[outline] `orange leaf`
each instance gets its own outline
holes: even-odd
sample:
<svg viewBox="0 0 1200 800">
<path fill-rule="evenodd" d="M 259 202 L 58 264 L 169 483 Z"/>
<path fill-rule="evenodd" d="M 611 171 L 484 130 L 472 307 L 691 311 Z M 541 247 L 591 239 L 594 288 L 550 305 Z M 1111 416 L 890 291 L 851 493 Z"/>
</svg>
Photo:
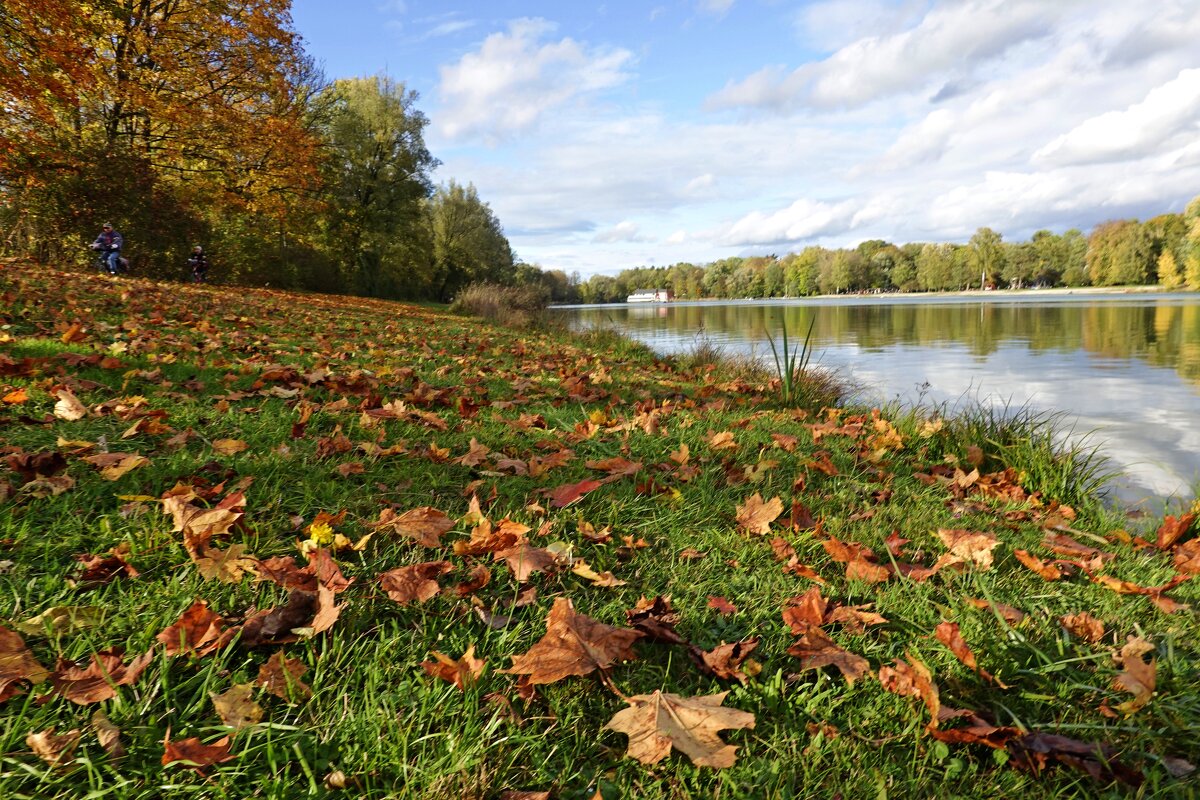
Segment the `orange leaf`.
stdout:
<svg viewBox="0 0 1200 800">
<path fill-rule="evenodd" d="M 394 569 L 380 575 L 379 579 L 382 587 L 391 599 L 401 604 L 422 603 L 437 595 L 441 591 L 436 578 L 451 571 L 453 567 L 447 560 L 421 563 Z"/>
<path fill-rule="evenodd" d="M 230 753 L 231 740 L 228 735 L 209 745 L 204 745 L 199 738 L 194 737 L 173 742 L 164 739 L 164 753 L 161 760 L 164 766 L 178 762 L 182 762 L 201 773 L 207 767 L 233 760 L 235 756 Z"/>
<path fill-rule="evenodd" d="M 764 502 L 760 494 L 755 492 L 743 505 L 736 506 L 738 527 L 743 529 L 750 533 L 764 535 L 770 531 L 770 524 L 782 514 L 783 506 L 781 499 L 777 496 L 768 501 Z"/>
<path fill-rule="evenodd" d="M 425 661 L 420 664 L 428 674 L 455 685 L 464 690 L 466 685 L 475 681 L 482 674 L 486 661 L 476 658 L 474 654 L 474 645 L 472 644 L 460 659 L 455 660 L 439 652 L 433 651 L 432 654 L 437 661 Z"/>
<path fill-rule="evenodd" d="M 576 502 L 588 493 L 605 485 L 595 480 L 586 479 L 575 484 L 562 485 L 553 489 L 543 490 L 544 494 L 551 499 L 551 505 L 555 508 L 563 508 Z"/>
</svg>

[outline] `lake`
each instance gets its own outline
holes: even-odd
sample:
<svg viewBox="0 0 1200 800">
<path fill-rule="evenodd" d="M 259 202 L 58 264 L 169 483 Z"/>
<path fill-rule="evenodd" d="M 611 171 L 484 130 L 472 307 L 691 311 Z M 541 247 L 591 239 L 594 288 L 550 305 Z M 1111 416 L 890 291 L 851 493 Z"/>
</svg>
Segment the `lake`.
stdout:
<svg viewBox="0 0 1200 800">
<path fill-rule="evenodd" d="M 560 306 L 575 328 L 613 327 L 663 353 L 685 352 L 705 339 L 731 352 L 747 353 L 772 360 L 765 330 L 778 340 L 785 324 L 794 344 L 813 325 L 814 364 L 839 371 L 860 391 L 855 399 L 874 404 L 893 402 L 945 406 L 949 412 L 974 402 L 1001 408 L 1064 413 L 1063 421 L 1078 437 L 1086 433 L 1122 471 L 1112 490 L 1121 503 L 1159 507 L 1164 500 L 1190 498 L 1200 484 L 1200 294 L 1063 292 L 990 293 L 959 296 L 891 295 L 785 300 L 676 302 L 665 304 Z"/>
</svg>

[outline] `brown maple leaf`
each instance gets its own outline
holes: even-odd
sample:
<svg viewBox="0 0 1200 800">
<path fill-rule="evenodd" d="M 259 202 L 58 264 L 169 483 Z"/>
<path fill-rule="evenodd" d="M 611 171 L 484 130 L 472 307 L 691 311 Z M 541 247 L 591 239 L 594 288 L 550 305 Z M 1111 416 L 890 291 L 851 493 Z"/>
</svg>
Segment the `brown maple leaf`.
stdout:
<svg viewBox="0 0 1200 800">
<path fill-rule="evenodd" d="M 585 495 L 603 486 L 602 482 L 590 479 L 586 479 L 577 483 L 559 486 L 552 489 L 543 490 L 542 493 L 551 500 L 551 505 L 555 508 L 563 508 L 578 501 Z"/>
<path fill-rule="evenodd" d="M 1009 688 L 987 671 L 978 666 L 975 655 L 961 636 L 959 623 L 944 621 L 935 628 L 935 637 L 950 650 L 958 660 L 986 680 L 990 681 L 1003 688 Z"/>
<path fill-rule="evenodd" d="M 159 633 L 156 638 L 165 645 L 166 655 L 192 654 L 202 658 L 222 646 L 224 621 L 221 616 L 209 610 L 206 601 L 197 599 L 181 616 L 177 621 Z"/>
<path fill-rule="evenodd" d="M 1185 536 L 1197 518 L 1197 513 L 1187 513 L 1178 518 L 1166 514 L 1164 521 L 1157 531 L 1155 546 L 1160 549 L 1165 550 L 1170 549 Z"/>
<path fill-rule="evenodd" d="M 422 603 L 437 595 L 441 590 L 436 578 L 451 571 L 454 567 L 447 561 L 433 561 L 397 568 L 384 573 L 379 576 L 381 586 L 391 599 L 401 604 Z"/>
<path fill-rule="evenodd" d="M 426 547 L 441 547 L 441 537 L 455 526 L 453 520 L 437 509 L 427 506 L 412 509 L 398 516 L 388 507 L 381 511 L 379 520 L 373 525 L 377 529 L 390 528 L 396 533 L 411 539 Z"/>
<path fill-rule="evenodd" d="M 627 701 L 629 707 L 618 712 L 604 727 L 629 736 L 627 755 L 645 764 L 654 764 L 666 757 L 673 747 L 686 755 L 698 766 L 721 768 L 732 766 L 736 760 L 736 746 L 727 744 L 719 736 L 720 730 L 754 728 L 756 718 L 751 713 L 721 706 L 728 692 L 702 697 L 688 698 L 655 690 L 652 694 L 631 696 Z"/>
<path fill-rule="evenodd" d="M 555 568 L 557 561 L 553 553 L 542 548 L 536 548 L 525 542 L 520 542 L 514 546 L 494 553 L 493 557 L 495 561 L 505 561 L 518 583 L 525 583 L 534 572 L 546 572 Z"/>
<path fill-rule="evenodd" d="M 446 655 L 432 650 L 431 655 L 437 660 L 421 662 L 422 668 L 430 675 L 453 684 L 460 689 L 480 678 L 487 661 L 475 657 L 474 652 L 475 648 L 473 643 L 460 659 L 453 659 Z"/>
<path fill-rule="evenodd" d="M 736 680 L 745 685 L 747 676 L 742 667 L 750 653 L 757 648 L 760 639 L 756 637 L 729 644 L 723 642 L 711 650 L 705 651 L 696 646 L 689 649 L 689 654 L 700 669 L 707 674 L 726 680 Z M 752 659 L 747 665 L 748 669 L 756 663 Z M 755 674 L 762 668 L 759 666 L 751 672 Z"/>
<path fill-rule="evenodd" d="M 1152 656 L 1148 662 L 1142 657 L 1155 652 L 1155 645 L 1139 637 L 1129 636 L 1120 653 L 1114 656 L 1115 663 L 1124 669 L 1114 680 L 1114 687 L 1134 694 L 1133 698 L 1118 705 L 1117 709 L 1128 716 L 1146 705 L 1153 696 L 1156 683 L 1156 661 Z"/>
<path fill-rule="evenodd" d="M 199 738 L 193 737 L 173 742 L 169 740 L 169 731 L 164 742 L 164 752 L 161 763 L 165 766 L 178 762 L 190 767 L 202 774 L 207 767 L 232 760 L 236 757 L 230 753 L 231 740 L 228 735 L 209 745 L 204 745 Z"/>
<path fill-rule="evenodd" d="M 949 550 L 949 553 L 940 557 L 935 565 L 935 570 L 947 566 L 957 566 L 971 563 L 983 570 L 989 569 L 993 562 L 993 550 L 999 543 L 995 536 L 989 533 L 958 529 L 938 529 L 937 535 Z"/>
<path fill-rule="evenodd" d="M 1014 549 L 1013 554 L 1023 565 L 1047 581 L 1057 581 L 1064 577 L 1065 573 L 1056 562 L 1045 562 L 1022 549 Z"/>
<path fill-rule="evenodd" d="M 763 535 L 769 533 L 771 523 L 783 513 L 783 504 L 778 495 L 765 503 L 759 493 L 755 493 L 742 504 L 736 506 L 736 519 L 738 527 L 749 533 Z"/>
<path fill-rule="evenodd" d="M 907 660 L 896 659 L 893 666 L 882 666 L 879 671 L 879 679 L 884 689 L 895 694 L 920 698 L 925 704 L 930 713 L 930 727 L 937 727 L 941 720 L 939 692 L 932 679 L 932 674 L 926 665 L 910 653 Z"/>
<path fill-rule="evenodd" d="M 727 616 L 737 613 L 738 610 L 736 606 L 723 597 L 717 596 L 709 596 L 708 599 L 707 607 L 716 610 L 720 615 Z"/>
<path fill-rule="evenodd" d="M 231 545 L 224 551 L 211 547 L 202 547 L 190 553 L 199 573 L 206 579 L 214 579 L 224 583 L 240 583 L 246 573 L 254 575 L 259 560 L 247 553 L 245 544 L 236 543 Z"/>
<path fill-rule="evenodd" d="M 95 555 L 88 553 L 73 556 L 82 566 L 81 571 L 73 579 L 84 588 L 106 584 L 119 577 L 134 578 L 138 576 L 138 571 L 124 559 L 129 553 L 128 544 L 124 544 L 111 549 L 108 554 Z"/>
<path fill-rule="evenodd" d="M 260 669 L 256 683 L 270 693 L 286 701 L 291 702 L 311 696 L 311 688 L 299 679 L 308 668 L 300 659 L 288 658 L 280 651 L 276 651 Z"/>
<path fill-rule="evenodd" d="M 255 725 L 261 721 L 264 714 L 263 708 L 253 700 L 253 684 L 248 683 L 234 685 L 224 693 L 218 694 L 209 694 L 218 715 L 226 726 L 238 729 Z"/>
<path fill-rule="evenodd" d="M 500 671 L 509 674 L 528 675 L 530 684 L 548 684 L 572 675 L 585 675 L 597 669 L 606 669 L 619 660 L 636 659 L 632 644 L 644 635 L 641 631 L 610 626 L 575 612 L 573 605 L 569 599 L 560 596 L 555 601 L 547 619 L 547 631 L 543 638 L 524 654 L 512 657 L 512 668 Z"/>
<path fill-rule="evenodd" d="M 75 748 L 81 737 L 81 731 L 77 729 L 72 729 L 63 734 L 55 734 L 52 727 L 37 733 L 31 733 L 26 736 L 26 743 L 34 753 L 52 767 L 59 767 L 66 766 L 71 760 Z"/>
<path fill-rule="evenodd" d="M 628 623 L 644 634 L 649 640 L 674 644 L 686 644 L 686 640 L 675 631 L 675 625 L 680 621 L 681 615 L 672 608 L 670 596 L 657 596 L 652 599 L 647 599 L 643 595 L 633 609 L 627 610 L 626 614 Z"/>
<path fill-rule="evenodd" d="M 852 684 L 869 671 L 870 667 L 867 660 L 839 646 L 819 628 L 811 627 L 804 634 L 787 652 L 801 660 L 801 670 L 816 669 L 827 666 L 834 666 L 842 673 L 848 683 Z"/>
<path fill-rule="evenodd" d="M 131 684 L 137 680 L 153 658 L 153 652 L 149 651 L 125 664 L 119 647 L 94 654 L 86 668 L 76 667 L 69 661 L 60 660 L 49 680 L 60 695 L 77 704 L 85 705 L 109 699 L 116 695 L 116 687 Z"/>
<path fill-rule="evenodd" d="M 1076 614 L 1066 615 L 1059 618 L 1060 623 L 1070 634 L 1078 638 L 1091 643 L 1097 643 L 1103 638 L 1105 630 L 1104 622 L 1086 612 L 1081 612 Z"/>
<path fill-rule="evenodd" d="M 19 634 L 0 625 L 0 703 L 22 692 L 19 682 L 27 682 L 33 685 L 41 684 L 50 676 L 50 672 L 39 663 L 25 644 L 23 639 Z"/>
</svg>

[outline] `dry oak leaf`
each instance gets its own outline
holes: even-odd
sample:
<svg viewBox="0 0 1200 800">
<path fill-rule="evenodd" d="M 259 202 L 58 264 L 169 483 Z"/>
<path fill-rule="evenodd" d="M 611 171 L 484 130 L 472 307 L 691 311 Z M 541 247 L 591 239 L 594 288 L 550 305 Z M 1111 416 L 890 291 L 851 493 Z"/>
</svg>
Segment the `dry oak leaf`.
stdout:
<svg viewBox="0 0 1200 800">
<path fill-rule="evenodd" d="M 209 745 L 204 745 L 199 738 L 193 737 L 173 742 L 169 741 L 169 730 L 164 743 L 164 752 L 161 763 L 165 766 L 179 762 L 191 767 L 202 774 L 204 769 L 212 765 L 230 761 L 235 757 L 230 752 L 231 740 L 228 735 Z"/>
<path fill-rule="evenodd" d="M 159 633 L 156 638 L 160 642 L 164 644 L 166 654 L 171 656 L 185 654 L 191 654 L 202 657 L 219 648 L 223 643 L 223 617 L 209 610 L 206 601 L 197 599 L 181 616 L 176 622 Z"/>
<path fill-rule="evenodd" d="M 501 672 L 509 674 L 529 675 L 529 684 L 548 684 L 572 675 L 585 675 L 597 669 L 606 669 L 617 661 L 637 658 L 631 645 L 644 635 L 640 631 L 606 625 L 576 612 L 571 601 L 560 596 L 555 601 L 547 619 L 547 631 L 543 638 L 524 654 L 513 657 L 512 667 Z"/>
<path fill-rule="evenodd" d="M 249 683 L 235 685 L 222 694 L 210 694 L 214 707 L 224 724 L 235 729 L 239 729 L 256 725 L 262 720 L 264 713 L 263 709 L 253 699 L 253 684 Z"/>
<path fill-rule="evenodd" d="M 311 688 L 299 679 L 308 668 L 301 660 L 286 657 L 281 651 L 276 651 L 260 669 L 256 682 L 268 692 L 289 702 L 311 696 Z"/>
<path fill-rule="evenodd" d="M 81 731 L 77 729 L 72 729 L 63 734 L 55 734 L 53 727 L 40 732 L 27 734 L 26 743 L 36 755 L 52 767 L 61 767 L 70 762 L 73 752 L 81 737 Z"/>
<path fill-rule="evenodd" d="M 627 755 L 645 764 L 655 764 L 667 756 L 673 747 L 686 755 L 698 766 L 721 768 L 732 766 L 736 760 L 736 747 L 720 740 L 720 730 L 753 729 L 756 719 L 752 713 L 721 706 L 728 692 L 702 697 L 684 697 L 655 690 L 653 694 L 632 696 L 627 700 L 629 707 L 620 711 L 605 725 L 605 729 L 625 733 L 629 738 Z"/>
<path fill-rule="evenodd" d="M 1115 708 L 1128 716 L 1146 705 L 1153 696 L 1156 682 L 1156 661 L 1152 656 L 1148 662 L 1143 660 L 1143 656 L 1154 653 L 1155 645 L 1139 637 L 1129 636 L 1127 642 L 1118 654 L 1114 656 L 1115 663 L 1125 669 L 1114 680 L 1114 687 L 1131 693 L 1135 696 Z"/>
<path fill-rule="evenodd" d="M 109 699 L 116 695 L 116 687 L 131 684 L 137 680 L 153 658 L 153 652 L 149 651 L 125 664 L 120 649 L 111 649 L 94 654 L 88 667 L 84 668 L 77 667 L 68 661 L 60 660 L 54 672 L 50 677 L 50 681 L 60 695 L 77 704 L 85 705 Z"/>
<path fill-rule="evenodd" d="M 0 625 L 0 703 L 20 693 L 21 689 L 17 684 L 22 681 L 27 681 L 31 684 L 36 685 L 46 680 L 50 674 L 34 657 L 25 644 L 23 639 L 19 634 Z"/>
<path fill-rule="evenodd" d="M 1076 614 L 1065 615 L 1059 618 L 1060 623 L 1071 635 L 1090 643 L 1097 643 L 1103 638 L 1105 629 L 1102 621 L 1086 612 L 1081 612 Z"/>
<path fill-rule="evenodd" d="M 401 604 L 422 603 L 437 595 L 441 591 L 436 578 L 453 570 L 453 566 L 448 561 L 425 562 L 391 570 L 379 576 L 381 586 L 391 599 Z"/>
<path fill-rule="evenodd" d="M 968 563 L 973 564 L 983 570 L 989 569 L 993 562 L 993 550 L 999 543 L 995 536 L 989 533 L 958 529 L 939 529 L 936 534 L 951 552 L 938 559 L 934 568 L 939 569 L 945 566 L 955 566 Z"/>
<path fill-rule="evenodd" d="M 398 534 L 412 539 L 426 547 L 441 547 L 440 537 L 449 531 L 454 527 L 454 522 L 444 513 L 434 508 L 426 506 L 412 509 L 398 516 L 388 507 L 381 512 L 379 521 L 373 527 L 380 528 L 389 527 Z"/>
<path fill-rule="evenodd" d="M 422 668 L 430 675 L 450 683 L 462 689 L 479 678 L 483 671 L 486 664 L 485 660 L 476 658 L 474 654 L 475 646 L 472 644 L 460 659 L 455 660 L 446 655 L 432 650 L 431 655 L 437 660 L 421 662 Z"/>
<path fill-rule="evenodd" d="M 835 666 L 843 675 L 848 683 L 852 684 L 869 671 L 870 667 L 867 660 L 838 646 L 832 639 L 819 628 L 811 627 L 804 634 L 787 652 L 801 660 L 801 670 L 816 669 L 827 666 Z"/>
<path fill-rule="evenodd" d="M 744 504 L 736 506 L 736 519 L 738 527 L 743 529 L 750 533 L 762 535 L 769 533 L 771 523 L 783 513 L 783 504 L 778 495 L 765 503 L 760 494 L 755 492 Z"/>
</svg>

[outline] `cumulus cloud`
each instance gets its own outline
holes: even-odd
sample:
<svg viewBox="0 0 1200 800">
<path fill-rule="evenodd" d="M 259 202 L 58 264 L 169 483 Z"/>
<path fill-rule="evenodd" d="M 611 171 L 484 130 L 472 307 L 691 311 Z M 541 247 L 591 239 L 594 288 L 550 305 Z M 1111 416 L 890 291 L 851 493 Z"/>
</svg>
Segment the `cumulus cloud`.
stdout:
<svg viewBox="0 0 1200 800">
<path fill-rule="evenodd" d="M 593 242 L 600 243 L 633 242 L 644 242 L 653 241 L 653 237 L 642 235 L 638 225 L 631 221 L 625 220 L 611 228 L 596 234 L 593 238 Z"/>
<path fill-rule="evenodd" d="M 1033 160 L 1054 164 L 1080 164 L 1137 159 L 1159 152 L 1165 144 L 1178 137 L 1193 141 L 1200 130 L 1200 69 L 1185 69 L 1174 79 L 1150 91 L 1143 101 L 1132 105 L 1122 111 L 1112 111 L 1090 118 L 1052 141 L 1034 153 Z"/>
<path fill-rule="evenodd" d="M 969 0 L 965 2 L 934 5 L 914 27 L 893 34 L 865 36 L 842 47 L 824 60 L 806 64 L 788 73 L 777 67 L 764 68 L 742 80 L 728 84 L 708 100 L 709 108 L 750 107 L 789 110 L 800 107 L 837 108 L 857 107 L 894 94 L 924 89 L 932 80 L 944 84 L 946 77 L 968 71 L 997 57 L 1018 45 L 1047 36 L 1056 15 L 1080 0 L 1044 3 L 1033 0 Z"/>
<path fill-rule="evenodd" d="M 769 213 L 754 211 L 740 218 L 726 229 L 718 232 L 715 238 L 721 245 L 730 246 L 767 245 L 795 243 L 813 239 L 819 236 L 842 233 L 850 228 L 855 213 L 855 204 L 851 201 L 831 203 L 801 198 L 785 208 Z"/>
<path fill-rule="evenodd" d="M 464 55 L 458 62 L 441 67 L 439 91 L 441 106 L 437 118 L 442 134 L 453 139 L 480 137 L 493 142 L 534 127 L 547 111 L 565 104 L 576 97 L 616 86 L 630 77 L 626 70 L 634 58 L 630 51 L 618 48 L 589 48 L 569 37 L 556 41 L 546 41 L 556 27 L 544 19 L 521 19 L 510 23 L 507 31 L 488 36 L 478 50 Z"/>
</svg>

